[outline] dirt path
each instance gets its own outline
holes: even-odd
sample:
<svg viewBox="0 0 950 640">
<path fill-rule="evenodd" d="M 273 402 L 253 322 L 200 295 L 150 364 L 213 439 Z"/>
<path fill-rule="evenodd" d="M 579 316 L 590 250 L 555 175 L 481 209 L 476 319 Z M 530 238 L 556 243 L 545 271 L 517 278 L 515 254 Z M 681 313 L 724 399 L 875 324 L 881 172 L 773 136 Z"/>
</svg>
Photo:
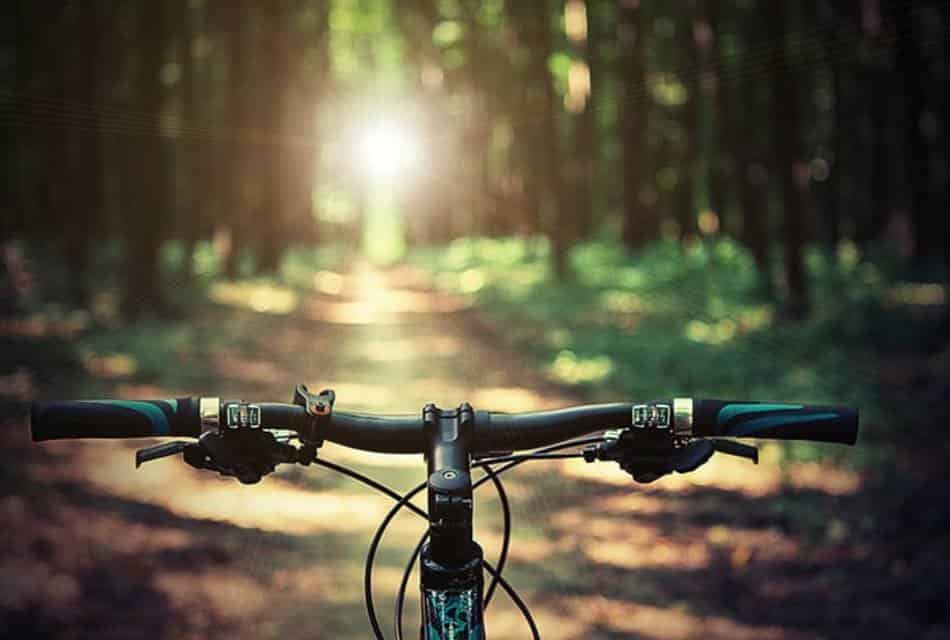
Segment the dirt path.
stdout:
<svg viewBox="0 0 950 640">
<path fill-rule="evenodd" d="M 201 473 L 169 460 L 132 472 L 133 443 L 55 443 L 36 448 L 27 442 L 24 423 L 3 431 L 11 479 L 0 503 L 0 519 L 19 533 L 2 555 L 1 637 L 184 637 L 364 639 L 370 637 L 362 603 L 362 564 L 368 541 L 390 502 L 322 469 L 287 469 L 252 488 Z M 637 638 L 651 639 L 842 638 L 872 628 L 908 629 L 906 621 L 883 605 L 870 614 L 853 611 L 852 584 L 865 559 L 838 539 L 809 539 L 815 520 L 832 518 L 858 486 L 858 478 L 849 472 L 803 467 L 783 476 L 766 456 L 761 467 L 717 459 L 696 474 L 637 489 L 618 469 L 575 462 L 543 464 L 512 474 L 507 486 L 516 507 L 510 578 L 531 605 L 546 640 Z M 335 388 L 340 408 L 414 413 L 427 401 L 450 407 L 465 399 L 480 408 L 519 411 L 569 404 L 580 400 L 547 381 L 498 339 L 503 332 L 467 307 L 464 300 L 426 291 L 411 271 L 383 273 L 361 266 L 348 275 L 321 274 L 319 292 L 284 315 L 223 307 L 200 320 L 229 333 L 242 348 L 211 353 L 215 377 L 201 390 L 117 382 L 112 392 L 128 396 L 211 393 L 265 399 L 287 399 L 295 382 Z M 392 599 L 404 563 L 422 528 L 417 518 L 405 514 L 388 535 L 376 580 L 379 607 L 388 630 Z M 321 456 L 354 466 L 395 487 L 405 489 L 424 477 L 421 456 L 381 456 L 326 446 Z M 491 638 L 525 638 L 526 630 L 514 607 L 499 597 L 488 615 Z M 479 539 L 489 556 L 496 554 L 501 534 L 494 496 L 484 496 L 477 506 Z M 801 504 L 799 511 L 776 512 L 768 498 L 780 492 Z M 417 629 L 414 600 L 407 626 Z"/>
</svg>

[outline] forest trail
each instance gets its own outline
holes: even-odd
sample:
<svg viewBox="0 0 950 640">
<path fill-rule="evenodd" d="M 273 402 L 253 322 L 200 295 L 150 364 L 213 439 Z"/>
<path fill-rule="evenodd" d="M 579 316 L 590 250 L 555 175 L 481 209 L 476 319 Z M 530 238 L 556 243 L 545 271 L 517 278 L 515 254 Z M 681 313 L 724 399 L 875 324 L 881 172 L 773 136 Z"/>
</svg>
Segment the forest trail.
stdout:
<svg viewBox="0 0 950 640">
<path fill-rule="evenodd" d="M 249 488 L 167 459 L 133 470 L 133 442 L 73 442 L 30 445 L 24 423 L 4 431 L 4 457 L 16 472 L 0 503 L 0 517 L 21 533 L 11 553 L 3 550 L 0 578 L 7 586 L 2 621 L 10 632 L 51 632 L 67 624 L 84 636 L 366 639 L 370 635 L 362 601 L 363 558 L 371 535 L 392 502 L 322 468 L 287 468 Z M 766 458 L 760 466 L 718 458 L 696 473 L 638 487 L 616 467 L 574 461 L 537 463 L 505 477 L 515 521 L 509 578 L 530 604 L 546 640 L 651 639 L 784 639 L 840 637 L 844 599 L 829 597 L 851 581 L 861 558 L 829 541 L 807 545 L 795 517 L 830 518 L 860 483 L 852 472 L 803 466 L 786 475 Z M 210 394 L 265 400 L 287 400 L 295 383 L 336 389 L 338 408 L 394 413 L 418 411 L 428 401 L 452 408 L 464 399 L 483 409 L 524 411 L 584 401 L 550 381 L 504 342 L 503 331 L 459 298 L 432 291 L 421 274 L 407 269 L 383 271 L 361 264 L 346 274 L 316 273 L 316 293 L 296 300 L 292 308 L 276 314 L 268 304 L 217 306 L 197 321 L 227 333 L 233 348 L 210 354 L 215 374 L 194 390 L 128 382 L 114 384 L 114 395 L 147 397 Z M 376 576 L 377 604 L 384 630 L 391 626 L 391 604 L 406 560 L 422 529 L 417 517 L 402 515 L 387 536 Z M 352 466 L 400 490 L 425 478 L 421 456 L 385 456 L 347 450 L 330 444 L 320 451 L 323 458 Z M 491 638 L 527 638 L 527 631 L 516 609 L 500 596 L 488 612 Z M 477 504 L 477 537 L 491 558 L 500 545 L 500 519 L 495 497 L 487 494 Z M 767 500 L 779 492 L 807 496 L 807 514 L 776 513 Z M 407 607 L 406 631 L 418 628 L 415 599 Z M 102 608 L 116 601 L 126 603 L 122 613 Z"/>
</svg>

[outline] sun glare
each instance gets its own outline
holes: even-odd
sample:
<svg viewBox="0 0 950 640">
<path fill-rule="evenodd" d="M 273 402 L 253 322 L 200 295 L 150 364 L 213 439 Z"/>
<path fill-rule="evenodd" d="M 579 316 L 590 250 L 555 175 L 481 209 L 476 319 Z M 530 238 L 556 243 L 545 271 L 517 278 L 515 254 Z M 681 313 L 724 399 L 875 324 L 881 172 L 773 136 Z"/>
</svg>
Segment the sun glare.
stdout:
<svg viewBox="0 0 950 640">
<path fill-rule="evenodd" d="M 416 173 L 420 169 L 421 159 L 421 150 L 418 134 L 408 125 L 394 121 L 372 123 L 361 132 L 357 140 L 357 156 L 361 170 L 365 171 L 371 179 L 388 181 L 406 177 Z"/>
</svg>

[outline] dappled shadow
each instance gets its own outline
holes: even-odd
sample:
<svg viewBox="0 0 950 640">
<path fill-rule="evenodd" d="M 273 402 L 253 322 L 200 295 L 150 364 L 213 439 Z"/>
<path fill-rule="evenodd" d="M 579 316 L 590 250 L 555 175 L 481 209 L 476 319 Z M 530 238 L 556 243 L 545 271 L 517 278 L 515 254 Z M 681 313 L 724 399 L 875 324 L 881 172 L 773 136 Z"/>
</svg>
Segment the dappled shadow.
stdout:
<svg viewBox="0 0 950 640">
<path fill-rule="evenodd" d="M 610 613 L 600 624 L 611 632 L 637 634 L 641 637 L 692 638 L 701 627 L 705 637 L 911 637 L 932 627 L 944 628 L 950 620 L 933 596 L 946 588 L 947 561 L 934 555 L 947 547 L 945 542 L 933 541 L 928 556 L 943 569 L 934 567 L 931 578 L 941 581 L 922 588 L 906 569 L 895 565 L 894 549 L 872 518 L 900 517 L 871 507 L 883 494 L 882 488 L 866 490 L 860 494 L 837 495 L 814 489 L 785 488 L 757 497 L 713 487 L 694 487 L 687 490 L 665 490 L 662 480 L 645 492 L 631 482 L 626 487 L 573 478 L 568 486 L 556 474 L 530 473 L 533 496 L 520 502 L 519 512 L 551 540 L 569 541 L 537 563 L 525 563 L 514 554 L 515 566 L 538 590 L 534 598 L 580 612 L 596 605 Z M 629 503 L 627 512 L 616 507 Z"/>
<path fill-rule="evenodd" d="M 353 274 L 323 274 L 314 292 L 294 289 L 294 309 L 281 311 L 286 294 L 253 289 L 247 305 L 238 288 L 203 308 L 187 325 L 132 328 L 83 340 L 84 359 L 59 337 L 6 337 L 17 346 L 2 356 L 5 371 L 19 371 L 30 380 L 0 431 L 0 517 L 16 535 L 0 548 L 0 576 L 6 586 L 0 604 L 0 635 L 12 637 L 96 637 L 368 638 L 362 603 L 362 562 L 371 533 L 391 502 L 321 468 L 284 469 L 255 487 L 244 487 L 166 460 L 132 471 L 133 442 L 31 444 L 27 438 L 22 402 L 31 397 L 217 395 L 286 401 L 295 382 L 336 388 L 340 408 L 413 413 L 430 400 L 449 407 L 468 399 L 478 408 L 519 411 L 576 403 L 588 399 L 549 379 L 515 356 L 506 328 L 476 313 L 460 298 L 430 295 L 415 271 L 402 272 L 410 287 L 393 286 L 392 275 L 358 270 Z M 509 576 L 531 605 L 546 640 L 773 638 L 936 637 L 950 626 L 939 600 L 947 585 L 949 550 L 946 539 L 927 539 L 928 532 L 947 530 L 942 488 L 931 482 L 919 486 L 814 463 L 780 468 L 765 449 L 761 466 L 715 460 L 699 472 L 640 487 L 613 466 L 547 462 L 513 472 L 507 482 L 516 518 Z M 380 552 L 376 600 L 386 627 L 402 568 L 423 527 L 415 515 L 398 517 Z M 320 455 L 355 467 L 396 488 L 411 487 L 425 476 L 422 457 L 369 455 L 328 444 Z M 501 543 L 498 503 L 487 486 L 477 502 L 477 536 L 491 559 Z M 514 607 L 500 596 L 488 612 L 491 638 L 524 638 L 527 630 Z M 418 616 L 414 587 L 407 611 Z"/>
</svg>

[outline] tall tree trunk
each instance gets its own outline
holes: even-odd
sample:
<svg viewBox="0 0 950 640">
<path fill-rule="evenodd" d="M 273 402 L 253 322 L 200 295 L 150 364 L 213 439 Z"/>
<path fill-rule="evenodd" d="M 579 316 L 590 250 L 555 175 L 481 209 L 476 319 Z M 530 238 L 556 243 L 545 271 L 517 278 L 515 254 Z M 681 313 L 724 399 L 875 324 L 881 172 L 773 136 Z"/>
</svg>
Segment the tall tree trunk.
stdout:
<svg viewBox="0 0 950 640">
<path fill-rule="evenodd" d="M 943 76 L 941 101 L 942 119 L 943 182 L 942 189 L 944 201 L 944 212 L 950 211 L 950 5 L 942 2 L 940 9 L 943 50 L 942 70 Z M 942 245 L 944 264 L 945 317 L 944 328 L 950 327 L 950 225 L 944 216 L 942 223 Z M 946 329 L 943 335 L 948 335 Z"/>
<path fill-rule="evenodd" d="M 836 249 L 841 239 L 840 200 L 841 196 L 840 191 L 842 169 L 844 165 L 844 151 L 843 138 L 846 132 L 845 109 L 845 94 L 842 75 L 842 63 L 838 55 L 830 54 L 833 98 L 832 155 L 827 179 L 825 205 L 826 210 L 828 243 L 832 251 Z"/>
<path fill-rule="evenodd" d="M 523 125 L 533 128 L 529 157 L 528 181 L 536 180 L 537 195 L 544 200 L 543 210 L 547 212 L 541 228 L 545 231 L 551 245 L 552 270 L 556 278 L 562 279 L 568 276 L 568 261 L 569 241 L 564 190 L 562 182 L 560 148 L 557 122 L 558 110 L 557 98 L 548 63 L 553 51 L 551 20 L 551 4 L 548 0 L 532 3 L 511 3 L 505 5 L 528 55 L 527 74 L 530 84 L 526 91 Z M 529 193 L 536 185 L 529 185 Z"/>
<path fill-rule="evenodd" d="M 773 4 L 769 15 L 771 40 L 775 48 L 771 81 L 772 86 L 773 144 L 775 160 L 779 168 L 783 214 L 784 271 L 787 288 L 786 312 L 790 317 L 799 318 L 805 315 L 808 309 L 807 285 L 803 257 L 806 224 L 805 217 L 805 191 L 807 187 L 807 170 L 801 158 L 800 108 L 797 83 L 787 58 L 785 43 L 785 33 L 789 23 L 786 3 L 780 2 Z"/>
<path fill-rule="evenodd" d="M 581 61 L 575 63 L 571 71 L 570 90 L 573 95 L 570 107 L 574 114 L 574 148 L 570 174 L 573 199 L 570 216 L 574 221 L 570 232 L 576 237 L 589 237 L 594 228 L 594 178 L 596 174 L 597 148 L 595 85 L 600 79 L 595 72 L 597 54 L 596 47 L 597 18 L 593 13 L 595 5 L 594 0 L 570 0 L 567 4 L 572 15 L 568 15 L 568 19 L 580 23 L 569 27 L 574 30 L 568 34 L 577 48 Z"/>
<path fill-rule="evenodd" d="M 230 246 L 225 259 L 224 271 L 229 278 L 237 278 L 239 270 L 239 260 L 249 237 L 246 195 L 246 158 L 251 144 L 247 135 L 249 93 L 247 89 L 249 69 L 247 54 L 249 43 L 247 35 L 247 14 L 249 10 L 246 0 L 233 0 L 221 10 L 225 13 L 223 22 L 228 62 L 228 81 L 226 95 L 228 132 L 228 142 L 222 146 L 227 156 L 224 163 L 230 181 L 225 186 L 222 217 L 227 223 L 230 234 Z"/>
<path fill-rule="evenodd" d="M 914 4 L 905 2 L 895 1 L 890 4 L 894 15 L 897 35 L 896 56 L 897 71 L 903 82 L 903 92 L 905 99 L 905 133 L 908 151 L 906 164 L 911 191 L 911 203 L 914 232 L 913 257 L 916 264 L 921 265 L 934 254 L 931 204 L 929 196 L 931 181 L 931 170 L 927 146 L 921 129 L 925 112 L 925 99 L 923 82 L 924 64 L 919 47 L 914 15 Z"/>
<path fill-rule="evenodd" d="M 414 0 L 409 11 L 395 11 L 400 30 L 407 47 L 406 54 L 411 67 L 415 73 L 415 92 L 419 97 L 421 116 L 428 124 L 426 131 L 442 132 L 446 130 L 440 124 L 444 116 L 441 106 L 441 72 L 438 65 L 439 51 L 432 41 L 431 35 L 442 19 L 432 0 Z M 408 212 L 407 221 L 407 240 L 414 245 L 428 245 L 444 240 L 445 220 L 449 215 L 445 196 L 448 180 L 441 170 L 447 165 L 441 160 L 444 133 L 428 136 L 424 143 L 432 169 L 418 176 L 419 187 L 408 191 L 404 196 L 403 205 Z"/>
<path fill-rule="evenodd" d="M 768 188 L 769 173 L 763 158 L 765 145 L 759 130 L 755 125 L 770 108 L 763 103 L 763 74 L 750 73 L 743 69 L 741 57 L 738 62 L 740 68 L 720 69 L 722 99 L 737 106 L 727 110 L 731 116 L 725 140 L 737 180 L 738 194 L 738 208 L 741 220 L 741 241 L 749 248 L 757 267 L 762 290 L 768 297 L 772 297 L 772 281 L 770 263 Z M 741 45 L 746 52 L 761 45 L 761 26 L 758 16 L 759 7 L 754 4 L 748 11 L 738 16 L 737 30 L 741 37 Z"/>
<path fill-rule="evenodd" d="M 543 179 L 539 158 L 543 140 L 538 114 L 534 112 L 538 78 L 533 75 L 534 70 L 530 63 L 516 66 L 515 72 L 518 80 L 514 89 L 512 116 L 514 139 L 511 149 L 513 164 L 518 167 L 521 180 L 521 193 L 517 205 L 519 209 L 518 225 L 522 231 L 531 234 L 541 233 L 544 228 L 542 217 Z M 531 21 L 538 19 L 530 12 L 528 3 L 505 2 L 506 16 L 516 35 L 519 48 L 531 53 Z M 517 56 L 521 58 L 532 56 Z M 512 61 L 518 60 L 513 56 Z"/>
<path fill-rule="evenodd" d="M 198 72 L 194 56 L 194 48 L 196 37 L 195 19 L 190 0 L 177 0 L 179 39 L 178 59 L 181 66 L 181 101 L 182 123 L 185 133 L 179 138 L 177 159 L 179 175 L 183 177 L 178 195 L 180 210 L 177 215 L 183 244 L 184 261 L 182 267 L 182 275 L 186 282 L 192 280 L 194 250 L 203 230 L 209 192 L 207 181 L 209 177 L 205 148 L 211 143 L 197 138 L 194 132 L 202 128 L 202 109 L 198 99 Z"/>
<path fill-rule="evenodd" d="M 75 189 L 75 206 L 71 207 L 66 217 L 68 224 L 65 230 L 67 239 L 66 256 L 70 267 L 74 302 L 86 308 L 91 301 L 88 283 L 91 243 L 97 236 L 97 232 L 101 226 L 101 213 L 103 198 L 101 134 L 98 130 L 99 94 L 100 34 L 97 5 L 94 1 L 78 4 L 79 54 L 72 60 L 77 67 L 74 72 L 74 95 L 76 101 L 89 109 L 90 114 L 85 129 L 74 131 L 70 145 L 71 175 L 71 187 Z"/>
<path fill-rule="evenodd" d="M 551 256 L 553 273 L 560 281 L 570 277 L 568 259 L 570 244 L 570 232 L 561 172 L 561 159 L 557 119 L 558 109 L 558 101 L 554 86 L 554 80 L 548 68 L 548 62 L 553 52 L 552 32 L 550 24 L 550 8 L 548 0 L 543 0 L 540 13 L 543 18 L 538 18 L 538 25 L 532 30 L 536 38 L 532 59 L 534 70 L 541 83 L 538 99 L 538 113 L 544 136 L 542 165 L 550 204 L 551 216 L 548 235 L 551 243 Z"/>
<path fill-rule="evenodd" d="M 287 218 L 285 204 L 285 197 L 287 185 L 286 172 L 291 169 L 287 160 L 292 150 L 285 136 L 284 125 L 286 117 L 287 69 L 288 61 L 285 50 L 286 42 L 286 30 L 283 11 L 278 3 L 270 2 L 261 5 L 261 34 L 259 50 L 263 61 L 258 68 L 258 85 L 266 88 L 266 100 L 261 101 L 256 108 L 259 114 L 258 128 L 268 138 L 260 148 L 260 156 L 264 158 L 265 176 L 262 185 L 263 195 L 258 214 L 254 219 L 258 261 L 257 266 L 262 273 L 275 273 L 279 265 L 286 229 Z"/>
<path fill-rule="evenodd" d="M 711 103 L 715 112 L 712 140 L 712 150 L 708 157 L 709 161 L 709 172 L 708 176 L 711 208 L 719 218 L 721 229 L 727 229 L 729 225 L 728 209 L 730 204 L 730 185 L 727 156 L 728 138 L 734 134 L 727 87 L 723 83 L 723 39 L 726 24 L 720 0 L 705 0 L 705 16 L 711 38 L 705 58 L 709 60 L 703 82 L 707 92 L 712 94 Z"/>
<path fill-rule="evenodd" d="M 622 230 L 622 240 L 628 251 L 638 250 L 659 237 L 659 219 L 654 199 L 645 197 L 644 188 L 648 174 L 650 95 L 646 82 L 646 18 L 641 3 L 619 0 L 619 22 L 620 66 L 623 82 L 623 91 L 620 103 L 620 123 L 622 146 L 622 173 L 624 192 L 623 196 L 624 212 Z"/>
<path fill-rule="evenodd" d="M 307 35 L 307 42 L 315 45 L 317 53 L 315 70 L 306 72 L 298 57 L 294 57 L 292 68 L 294 83 L 300 88 L 289 106 L 290 120 L 287 131 L 299 131 L 304 138 L 312 142 L 312 146 L 306 145 L 295 145 L 291 163 L 288 210 L 292 225 L 304 232 L 298 236 L 305 242 L 316 243 L 322 238 L 318 219 L 315 215 L 313 195 L 317 179 L 317 151 L 320 147 L 319 132 L 316 121 L 316 107 L 334 95 L 335 80 L 333 73 L 330 43 L 330 2 L 321 2 L 316 6 L 313 32 Z M 298 42 L 299 47 L 305 46 L 305 42 Z"/>
<path fill-rule="evenodd" d="M 892 206 L 890 185 L 891 163 L 891 150 L 888 141 L 888 131 L 891 125 L 891 97 L 894 79 L 886 58 L 888 50 L 882 41 L 882 22 L 892 20 L 893 16 L 880 11 L 880 5 L 867 4 L 862 10 L 878 12 L 873 20 L 861 20 L 875 29 L 864 33 L 865 45 L 873 53 L 866 69 L 864 81 L 867 93 L 874 98 L 867 101 L 866 111 L 870 132 L 869 148 L 867 153 L 869 165 L 867 179 L 869 185 L 868 212 L 867 216 L 856 216 L 855 229 L 855 239 L 865 249 L 881 240 L 888 224 Z"/>
<path fill-rule="evenodd" d="M 126 204 L 126 284 L 124 299 L 125 309 L 135 316 L 147 310 L 161 310 L 163 305 L 160 272 L 160 249 L 163 238 L 162 230 L 168 215 L 167 209 L 169 181 L 162 130 L 161 113 L 163 105 L 163 90 L 161 75 L 164 62 L 163 54 L 168 39 L 164 2 L 145 2 L 136 6 L 138 24 L 136 46 L 139 53 L 134 81 L 134 98 L 141 113 L 148 114 L 149 131 L 139 139 L 140 149 L 136 152 L 137 160 L 134 174 L 138 188 L 137 200 Z"/>
<path fill-rule="evenodd" d="M 859 4 L 851 1 L 844 9 L 833 2 L 817 1 L 821 4 L 817 7 L 825 34 L 823 49 L 832 81 L 833 107 L 831 130 L 831 153 L 828 176 L 824 184 L 824 202 L 828 245 L 834 251 L 842 239 L 841 204 L 845 203 L 845 209 L 849 210 L 854 203 L 841 192 L 846 164 L 845 159 L 846 140 L 855 134 L 855 129 L 849 126 L 847 115 L 851 107 L 847 103 L 847 85 L 844 75 L 850 68 L 836 49 L 843 41 L 850 47 L 858 46 L 851 35 L 860 23 Z"/>
<path fill-rule="evenodd" d="M 687 89 L 686 101 L 681 108 L 681 125 L 684 134 L 682 139 L 680 166 L 677 177 L 675 201 L 675 212 L 681 242 L 697 234 L 697 215 L 695 197 L 695 181 L 698 162 L 697 152 L 698 148 L 699 122 L 701 100 L 700 93 L 700 64 L 701 54 L 694 22 L 691 28 L 684 29 L 685 35 L 680 43 L 682 58 L 680 77 Z M 695 9 L 698 0 L 694 0 L 688 4 Z"/>
</svg>

